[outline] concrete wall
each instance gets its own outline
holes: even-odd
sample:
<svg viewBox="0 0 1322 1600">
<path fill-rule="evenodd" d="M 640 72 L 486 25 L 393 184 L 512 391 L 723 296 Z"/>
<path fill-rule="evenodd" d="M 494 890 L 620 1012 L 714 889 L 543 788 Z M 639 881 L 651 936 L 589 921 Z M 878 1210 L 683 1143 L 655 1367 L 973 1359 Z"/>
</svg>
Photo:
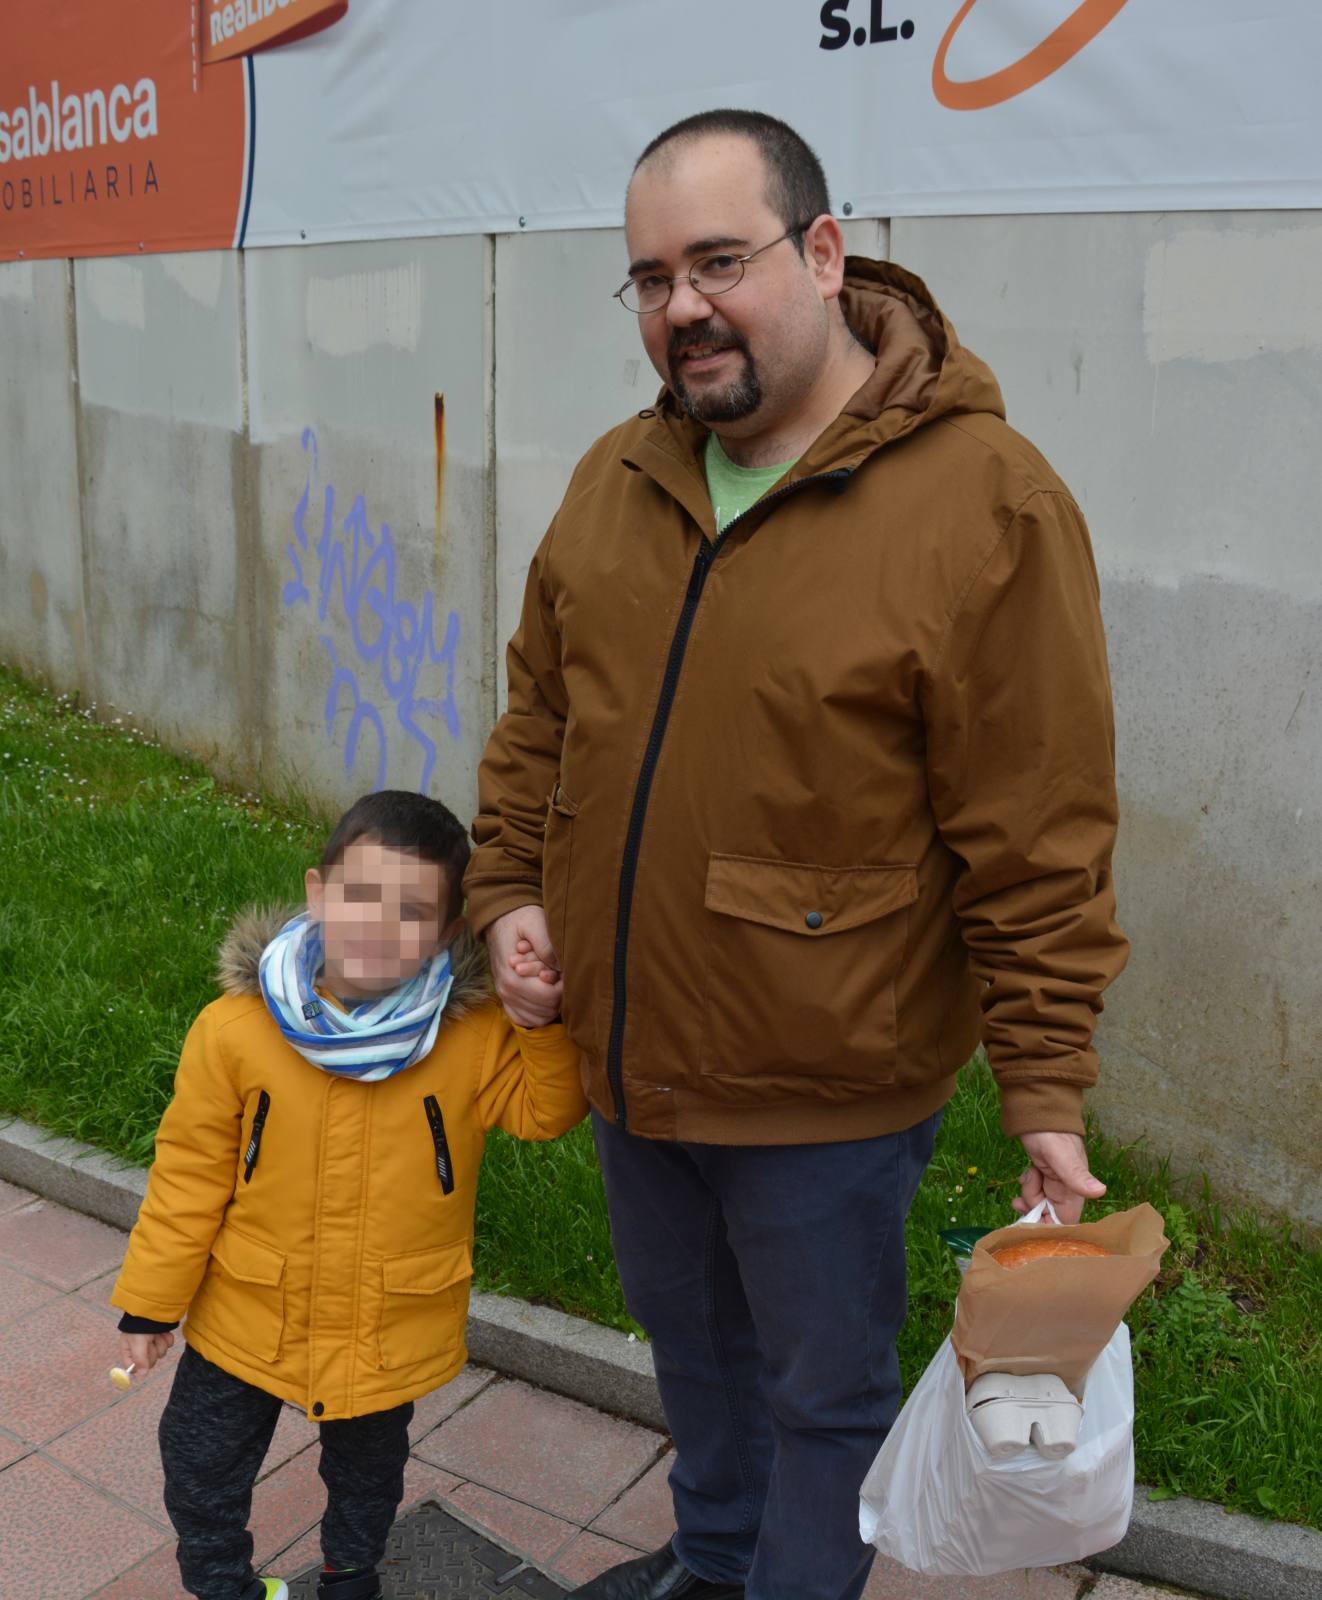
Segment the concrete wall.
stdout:
<svg viewBox="0 0 1322 1600">
<path fill-rule="evenodd" d="M 0 642 L 0 655 L 29 664 L 61 685 L 83 682 L 87 671 L 87 643 L 84 610 L 72 287 L 68 263 L 43 261 L 0 264 Z"/>
<path fill-rule="evenodd" d="M 468 238 L 270 251 L 0 265 L 0 657 L 127 714 L 244 783 L 294 784 L 335 804 L 379 783 L 429 788 L 462 812 L 470 810 L 478 761 L 495 705 L 492 432 L 492 241 Z"/>
<path fill-rule="evenodd" d="M 274 772 L 285 759 L 308 789 L 336 799 L 382 784 L 426 789 L 467 815 L 494 699 L 489 572 L 493 560 L 491 242 L 481 237 L 272 250 L 247 254 L 248 454 L 254 525 L 261 529 L 256 611 L 265 656 L 262 677 L 264 766 Z M 437 395 L 443 402 L 442 434 L 437 433 Z"/>
<path fill-rule="evenodd" d="M 1102 578 L 1115 691 L 1123 822 L 1116 869 L 1123 922 L 1135 945 L 1129 969 L 1112 990 L 1099 1034 L 1105 1075 L 1092 1101 L 1108 1131 L 1212 1172 L 1224 1188 L 1322 1224 L 1322 847 L 1322 227 L 1314 215 L 1170 214 L 895 221 L 894 255 L 924 276 L 968 343 L 998 372 L 1011 421 L 1044 450 L 1078 495 L 1090 522 Z"/>
<path fill-rule="evenodd" d="M 503 648 L 517 616 L 527 562 L 586 443 L 657 392 L 632 320 L 610 302 L 625 260 L 620 234 L 608 231 L 319 246 L 248 253 L 0 265 L 0 658 L 122 709 L 246 783 L 294 783 L 335 804 L 378 782 L 427 787 L 467 815 L 482 744 L 503 695 Z M 1134 960 L 1111 994 L 1100 1037 L 1106 1074 L 1094 1101 L 1107 1129 L 1213 1173 L 1224 1192 L 1322 1223 L 1318 835 L 1322 771 L 1322 557 L 1317 508 L 1322 502 L 1322 224 L 1311 214 L 934 219 L 849 223 L 851 249 L 894 256 L 925 276 L 964 337 L 999 373 L 1013 422 L 1047 452 L 1080 497 L 1094 531 L 1112 651 L 1125 820 L 1117 871 Z"/>
<path fill-rule="evenodd" d="M 256 532 L 243 514 L 243 396 L 241 258 L 217 255 L 84 260 L 73 263 L 84 594 L 88 695 L 158 724 L 167 739 L 207 751 L 243 751 L 252 734 L 251 675 L 227 670 L 256 631 L 245 580 Z"/>
</svg>

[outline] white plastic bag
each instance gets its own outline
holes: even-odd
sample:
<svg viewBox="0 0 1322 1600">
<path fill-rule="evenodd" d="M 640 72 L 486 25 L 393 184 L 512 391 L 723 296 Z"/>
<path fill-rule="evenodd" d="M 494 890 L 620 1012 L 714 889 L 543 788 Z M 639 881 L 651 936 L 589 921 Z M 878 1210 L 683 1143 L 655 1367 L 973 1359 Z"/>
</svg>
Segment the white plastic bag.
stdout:
<svg viewBox="0 0 1322 1600">
<path fill-rule="evenodd" d="M 1122 1322 L 1088 1373 L 1083 1398 L 1084 1411 L 1077 1450 L 1060 1460 L 1047 1460 L 1031 1447 L 1009 1461 L 992 1461 L 965 1412 L 965 1382 L 948 1337 L 912 1391 L 861 1488 L 859 1535 L 882 1553 L 915 1572 L 928 1575 L 987 1576 L 1025 1567 L 1057 1565 L 1082 1559 L 1118 1543 L 1129 1527 L 1134 1483 L 1132 1371 L 1128 1327 Z"/>
</svg>

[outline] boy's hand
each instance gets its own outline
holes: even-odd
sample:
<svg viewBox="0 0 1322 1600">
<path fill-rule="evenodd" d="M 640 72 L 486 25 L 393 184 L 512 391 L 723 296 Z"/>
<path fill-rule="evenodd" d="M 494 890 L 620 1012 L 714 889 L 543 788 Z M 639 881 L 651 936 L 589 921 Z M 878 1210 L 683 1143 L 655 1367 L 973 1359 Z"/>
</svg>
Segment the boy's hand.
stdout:
<svg viewBox="0 0 1322 1600">
<path fill-rule="evenodd" d="M 496 992 L 513 1022 L 524 1027 L 541 1027 L 551 1022 L 561 1010 L 563 984 L 558 961 L 550 940 L 543 907 L 529 904 L 497 918 L 487 929 L 485 935 Z"/>
<path fill-rule="evenodd" d="M 545 965 L 528 937 L 521 937 L 517 942 L 515 954 L 511 963 L 513 970 L 521 977 L 539 979 L 543 982 L 553 984 L 559 981 L 561 976 L 558 968 Z"/>
<path fill-rule="evenodd" d="M 149 1372 L 172 1346 L 176 1340 L 173 1331 L 157 1334 L 120 1334 L 121 1365 L 126 1368 L 132 1364 L 138 1372 Z"/>
</svg>

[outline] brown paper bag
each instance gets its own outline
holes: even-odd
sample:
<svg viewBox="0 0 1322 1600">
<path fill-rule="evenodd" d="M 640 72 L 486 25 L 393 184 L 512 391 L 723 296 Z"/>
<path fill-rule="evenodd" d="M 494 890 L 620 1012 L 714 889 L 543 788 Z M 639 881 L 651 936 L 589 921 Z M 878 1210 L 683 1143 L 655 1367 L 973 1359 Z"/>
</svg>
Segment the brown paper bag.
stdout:
<svg viewBox="0 0 1322 1600">
<path fill-rule="evenodd" d="M 1167 1244 L 1162 1217 L 1148 1204 L 1143 1204 L 1092 1223 L 1019 1225 L 996 1230 L 977 1241 L 958 1296 L 951 1339 L 966 1385 L 984 1373 L 1055 1374 L 1080 1398 L 1087 1371 L 1109 1341 L 1133 1301 L 1156 1276 Z M 990 1254 L 996 1248 L 1042 1236 L 1088 1240 L 1112 1252 L 1105 1258 L 1048 1258 L 1010 1270 L 998 1264 Z"/>
</svg>

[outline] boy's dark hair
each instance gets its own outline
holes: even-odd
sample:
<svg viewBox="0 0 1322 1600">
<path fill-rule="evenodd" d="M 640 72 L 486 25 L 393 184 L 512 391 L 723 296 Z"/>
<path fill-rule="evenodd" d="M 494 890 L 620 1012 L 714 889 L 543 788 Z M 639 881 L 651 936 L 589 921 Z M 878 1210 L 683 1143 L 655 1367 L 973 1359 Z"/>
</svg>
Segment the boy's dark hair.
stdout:
<svg viewBox="0 0 1322 1600">
<path fill-rule="evenodd" d="M 445 921 L 450 922 L 461 913 L 463 905 L 462 881 L 471 851 L 467 830 L 443 804 L 420 793 L 396 790 L 382 790 L 362 796 L 339 819 L 324 848 L 320 865 L 323 874 L 339 864 L 350 845 L 363 839 L 408 852 L 443 868 L 450 893 Z"/>
<path fill-rule="evenodd" d="M 821 162 L 806 141 L 788 124 L 763 112 L 728 108 L 695 113 L 664 130 L 649 143 L 635 162 L 634 171 L 661 148 L 675 140 L 692 140 L 717 133 L 743 136 L 755 142 L 767 172 L 766 201 L 788 229 L 805 224 L 830 211 L 829 191 Z M 802 234 L 796 233 L 790 237 L 801 258 L 804 254 Z"/>
</svg>

